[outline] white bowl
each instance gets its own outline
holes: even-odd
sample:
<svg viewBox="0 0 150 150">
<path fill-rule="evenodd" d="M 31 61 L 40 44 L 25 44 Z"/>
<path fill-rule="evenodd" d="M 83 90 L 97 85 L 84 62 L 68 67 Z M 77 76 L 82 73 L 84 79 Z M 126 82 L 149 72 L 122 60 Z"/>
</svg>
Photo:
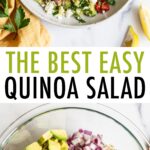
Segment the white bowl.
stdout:
<svg viewBox="0 0 150 150">
<path fill-rule="evenodd" d="M 0 137 L 0 146 L 2 150 L 22 150 L 28 145 L 35 141 L 45 132 L 50 129 L 58 128 L 61 129 L 65 129 L 69 135 L 70 135 L 77 130 L 81 128 L 93 131 L 95 135 L 96 134 L 103 134 L 103 138 L 105 143 L 112 144 L 119 150 L 147 150 L 147 145 L 149 145 L 145 136 L 131 121 L 124 116 L 108 107 L 102 105 L 94 104 L 79 104 L 69 104 L 53 105 L 45 105 L 36 108 L 30 111 L 19 118 L 6 129 Z"/>
<path fill-rule="evenodd" d="M 46 14 L 40 5 L 36 2 L 34 1 L 36 0 L 28 0 L 30 1 L 25 0 L 21 0 L 21 1 L 24 5 L 25 6 L 34 14 L 40 18 L 52 24 L 59 25 L 57 26 L 70 27 L 78 27 L 90 25 L 98 23 L 103 21 L 118 13 L 119 12 L 129 4 L 132 0 L 116 0 L 116 5 L 111 7 L 110 11 L 109 11 L 106 13 L 107 17 L 103 16 L 105 15 L 99 14 L 94 17 L 85 17 L 86 23 L 80 23 L 72 17 L 68 18 L 63 18 L 60 20 L 55 17 L 51 16 Z"/>
</svg>

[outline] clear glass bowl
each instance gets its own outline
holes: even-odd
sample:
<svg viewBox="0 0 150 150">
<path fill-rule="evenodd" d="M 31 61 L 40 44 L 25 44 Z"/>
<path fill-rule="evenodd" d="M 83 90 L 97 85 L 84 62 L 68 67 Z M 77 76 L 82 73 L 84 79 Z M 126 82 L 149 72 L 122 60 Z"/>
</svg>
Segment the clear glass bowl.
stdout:
<svg viewBox="0 0 150 150">
<path fill-rule="evenodd" d="M 38 139 L 46 130 L 58 128 L 61 129 L 65 129 L 69 135 L 81 128 L 93 131 L 96 135 L 98 133 L 103 135 L 103 139 L 105 143 L 112 144 L 116 147 L 117 150 L 146 150 L 148 143 L 146 138 L 142 132 L 128 119 L 122 115 L 118 112 L 108 107 L 103 105 L 93 104 L 68 104 L 62 105 L 56 104 L 58 105 L 46 104 L 48 105 L 43 105 L 28 112 L 19 118 L 6 129 L 0 137 L 1 149 L 4 150 L 24 150 L 25 147 Z"/>
</svg>

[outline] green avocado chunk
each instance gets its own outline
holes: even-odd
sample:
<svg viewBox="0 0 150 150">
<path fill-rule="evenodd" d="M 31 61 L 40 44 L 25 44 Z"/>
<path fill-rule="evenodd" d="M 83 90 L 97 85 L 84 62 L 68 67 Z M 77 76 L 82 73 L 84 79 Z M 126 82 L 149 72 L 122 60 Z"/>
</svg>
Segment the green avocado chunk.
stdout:
<svg viewBox="0 0 150 150">
<path fill-rule="evenodd" d="M 49 140 L 48 143 L 48 150 L 61 150 L 61 148 L 60 144 L 56 141 Z"/>
<path fill-rule="evenodd" d="M 48 131 L 42 135 L 38 141 L 39 144 L 42 145 L 47 141 L 52 138 L 53 135 L 52 135 L 51 131 Z"/>
<path fill-rule="evenodd" d="M 67 142 L 63 141 L 62 140 L 61 146 L 61 150 L 68 150 L 69 147 L 68 146 Z"/>
<path fill-rule="evenodd" d="M 66 10 L 70 8 L 71 8 L 71 1 L 69 0 L 65 0 L 65 2 L 64 6 Z"/>
<path fill-rule="evenodd" d="M 27 146 L 25 149 L 26 150 L 42 150 L 42 147 L 36 142 L 32 143 L 32 144 Z"/>
<path fill-rule="evenodd" d="M 59 140 L 63 140 L 66 141 L 68 137 L 67 138 L 67 134 L 64 130 L 58 129 L 60 130 L 51 130 L 52 135 Z"/>
</svg>

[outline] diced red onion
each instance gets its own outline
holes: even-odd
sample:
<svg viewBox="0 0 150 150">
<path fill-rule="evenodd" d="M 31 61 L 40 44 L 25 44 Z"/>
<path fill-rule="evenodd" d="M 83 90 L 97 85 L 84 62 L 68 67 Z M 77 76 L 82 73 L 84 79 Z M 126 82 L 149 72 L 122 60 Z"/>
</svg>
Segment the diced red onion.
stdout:
<svg viewBox="0 0 150 150">
<path fill-rule="evenodd" d="M 68 140 L 69 150 L 103 150 L 104 144 L 103 146 L 102 140 L 102 136 L 98 135 L 93 135 L 91 131 L 80 129 L 79 130 L 79 131 L 73 134 Z"/>
<path fill-rule="evenodd" d="M 90 136 L 92 135 L 92 132 L 87 130 L 84 130 L 84 134 L 86 134 Z"/>
<path fill-rule="evenodd" d="M 79 129 L 79 132 L 82 133 L 85 131 L 83 129 Z"/>
</svg>

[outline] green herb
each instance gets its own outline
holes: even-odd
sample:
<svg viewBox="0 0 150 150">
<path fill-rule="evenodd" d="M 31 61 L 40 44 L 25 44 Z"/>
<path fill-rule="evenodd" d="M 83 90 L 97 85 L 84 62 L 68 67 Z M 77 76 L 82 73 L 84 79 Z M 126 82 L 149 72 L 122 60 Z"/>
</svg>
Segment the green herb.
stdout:
<svg viewBox="0 0 150 150">
<path fill-rule="evenodd" d="M 71 10 L 76 11 L 77 7 L 77 5 L 76 7 L 72 1 L 71 5 L 70 9 L 71 7 Z"/>
<path fill-rule="evenodd" d="M 14 27 L 11 23 L 9 23 L 4 25 L 3 24 L 3 29 L 4 29 L 11 32 L 16 32 L 15 28 Z"/>
<path fill-rule="evenodd" d="M 6 15 L 3 9 L 1 7 L 0 10 L 0 18 L 3 17 L 8 17 L 7 13 Z"/>
<path fill-rule="evenodd" d="M 115 5 L 116 1 L 117 0 L 105 0 L 111 5 Z"/>
<path fill-rule="evenodd" d="M 29 24 L 30 20 L 28 17 L 26 20 L 25 15 L 25 13 L 22 7 L 21 6 L 16 10 L 15 15 L 13 19 L 11 19 L 9 13 L 8 4 L 7 0 L 0 0 L 0 6 L 3 6 L 1 7 L 0 8 L 0 18 L 2 18 L 7 17 L 9 21 L 9 23 L 5 24 L 1 27 L 0 28 L 8 31 L 14 33 L 16 33 L 15 38 L 17 34 L 19 29 L 23 28 L 27 26 Z"/>
<path fill-rule="evenodd" d="M 59 6 L 55 6 L 53 10 L 53 14 L 52 12 L 53 16 L 57 16 L 55 15 L 59 14 Z"/>
<path fill-rule="evenodd" d="M 80 8 L 89 7 L 90 3 L 90 1 L 86 0 L 81 0 L 80 3 Z"/>
<path fill-rule="evenodd" d="M 79 15 L 76 13 L 73 14 L 73 15 L 75 18 L 77 20 L 81 23 L 85 23 L 86 21 L 81 18 L 80 15 Z"/>
<path fill-rule="evenodd" d="M 3 9 L 3 13 L 8 16 L 8 4 L 6 0 L 0 0 L 0 4 L 2 5 Z"/>
<path fill-rule="evenodd" d="M 25 27 L 29 24 L 30 20 L 29 18 L 25 19 L 25 13 L 21 6 L 17 9 L 15 16 L 14 20 L 15 20 L 16 25 L 17 29 L 20 29 Z"/>
<path fill-rule="evenodd" d="M 83 14 L 89 17 L 94 17 L 96 14 L 96 12 L 89 9 L 85 9 L 84 11 L 83 9 Z"/>
</svg>

